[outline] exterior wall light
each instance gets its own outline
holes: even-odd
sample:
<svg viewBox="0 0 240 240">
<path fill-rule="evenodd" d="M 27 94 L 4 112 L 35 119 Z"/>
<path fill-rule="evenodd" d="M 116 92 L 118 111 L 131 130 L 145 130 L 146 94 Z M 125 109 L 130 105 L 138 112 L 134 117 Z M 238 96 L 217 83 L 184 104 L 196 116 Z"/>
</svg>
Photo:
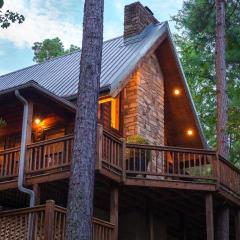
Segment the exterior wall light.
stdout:
<svg viewBox="0 0 240 240">
<path fill-rule="evenodd" d="M 187 135 L 190 136 L 192 136 L 194 134 L 193 130 L 189 129 L 187 131 Z"/>
<path fill-rule="evenodd" d="M 179 96 L 181 92 L 180 91 L 179 89 L 174 89 L 173 93 L 175 94 L 173 95 Z"/>
<path fill-rule="evenodd" d="M 39 125 L 41 121 L 39 118 L 36 118 L 34 121 L 36 125 Z"/>
</svg>

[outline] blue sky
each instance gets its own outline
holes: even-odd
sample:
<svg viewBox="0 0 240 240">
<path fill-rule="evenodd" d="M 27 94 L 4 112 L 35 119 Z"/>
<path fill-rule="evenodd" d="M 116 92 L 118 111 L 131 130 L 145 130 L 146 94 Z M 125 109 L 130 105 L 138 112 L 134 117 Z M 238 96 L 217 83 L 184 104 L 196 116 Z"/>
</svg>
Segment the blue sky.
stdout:
<svg viewBox="0 0 240 240">
<path fill-rule="evenodd" d="M 21 25 L 15 24 L 7 29 L 0 29 L 0 75 L 34 64 L 32 60 L 33 54 L 31 47 L 34 42 L 43 40 L 49 38 L 59 37 L 63 42 L 65 47 L 67 47 L 71 44 L 81 46 L 83 9 L 84 1 L 82 0 L 5 0 L 4 9 L 9 9 L 22 13 L 26 18 L 25 22 Z M 105 0 L 104 19 L 104 38 L 105 40 L 122 35 L 123 29 L 123 17 L 124 5 L 134 2 L 134 0 Z M 153 12 L 155 16 L 161 21 L 170 20 L 170 17 L 176 14 L 178 10 L 182 7 L 183 0 L 141 0 L 141 3 L 148 6 Z M 169 23 L 172 31 L 174 31 L 174 27 L 173 23 Z"/>
</svg>

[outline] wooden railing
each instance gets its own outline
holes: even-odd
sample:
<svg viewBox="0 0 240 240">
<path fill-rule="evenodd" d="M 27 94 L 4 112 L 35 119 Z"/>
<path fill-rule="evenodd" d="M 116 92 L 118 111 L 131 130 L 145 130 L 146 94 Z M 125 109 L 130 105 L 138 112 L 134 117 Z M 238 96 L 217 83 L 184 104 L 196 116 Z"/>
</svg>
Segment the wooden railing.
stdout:
<svg viewBox="0 0 240 240">
<path fill-rule="evenodd" d="M 171 177 L 174 179 L 179 179 L 191 180 L 195 179 L 202 180 L 217 180 L 217 170 L 216 172 L 217 161 L 215 152 L 196 149 L 180 148 L 172 147 L 154 146 L 148 145 L 130 144 L 126 144 L 126 175 L 133 177 L 157 178 L 162 179 Z"/>
<path fill-rule="evenodd" d="M 0 213 L 0 240 L 6 240 L 4 239 L 13 240 L 21 239 L 42 240 L 65 240 L 66 214 L 66 209 L 55 205 L 54 201 L 50 200 L 45 205 L 37 206 L 32 208 L 28 208 L 6 211 Z M 93 218 L 93 240 L 113 240 L 114 225 L 108 222 L 95 218 Z"/>
<path fill-rule="evenodd" d="M 104 168 L 110 171 L 112 171 L 119 175 L 123 174 L 122 173 L 123 165 L 122 156 L 123 158 L 123 142 L 118 138 L 105 130 L 103 130 L 102 135 L 102 136 L 98 142 L 98 148 L 100 148 L 98 157 L 100 161 L 100 167 Z"/>
<path fill-rule="evenodd" d="M 105 130 L 99 125 L 98 130 L 97 159 L 96 169 L 100 170 L 103 169 L 113 174 L 123 181 L 127 178 L 135 178 L 167 180 L 179 180 L 209 183 L 217 183 L 227 189 L 234 192 L 240 196 L 240 171 L 230 163 L 212 151 L 196 149 L 135 144 L 126 144 L 124 140 L 119 138 Z M 61 138 L 44 141 L 32 144 L 27 146 L 26 161 L 26 173 L 28 176 L 36 174 L 40 175 L 45 171 L 69 169 L 72 156 L 73 136 L 69 135 Z M 0 180 L 17 176 L 18 170 L 19 155 L 20 149 L 16 148 L 0 151 Z"/>
<path fill-rule="evenodd" d="M 232 164 L 224 159 L 223 157 L 219 156 L 219 181 L 222 186 L 232 191 L 240 196 L 240 170 Z"/>
<path fill-rule="evenodd" d="M 2 151 L 0 151 L 0 177 L 3 178 L 12 177 L 17 175 L 18 173 L 18 164 L 20 156 L 20 148 L 13 148 Z"/>
<path fill-rule="evenodd" d="M 55 168 L 62 166 L 69 165 L 71 161 L 72 157 L 73 137 L 74 136 L 70 135 L 61 138 L 48 140 L 32 144 L 27 147 L 26 162 L 26 172 L 30 173 L 33 172 L 43 171 Z"/>
</svg>

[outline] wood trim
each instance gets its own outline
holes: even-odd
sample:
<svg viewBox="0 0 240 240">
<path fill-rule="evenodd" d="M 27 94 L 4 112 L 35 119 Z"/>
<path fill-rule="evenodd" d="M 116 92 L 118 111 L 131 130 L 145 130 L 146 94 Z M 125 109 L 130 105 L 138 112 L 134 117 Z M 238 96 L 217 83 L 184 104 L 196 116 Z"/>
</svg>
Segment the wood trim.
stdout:
<svg viewBox="0 0 240 240">
<path fill-rule="evenodd" d="M 117 240 L 118 238 L 118 217 L 119 199 L 119 195 L 118 188 L 114 188 L 111 190 L 110 197 L 110 221 L 114 226 L 113 239 L 111 240 Z"/>
<path fill-rule="evenodd" d="M 240 238 L 240 208 L 236 210 L 235 215 L 235 233 L 236 237 L 235 235 L 235 240 L 239 240 Z"/>
<path fill-rule="evenodd" d="M 161 188 L 180 189 L 193 190 L 204 191 L 208 191 L 212 192 L 216 191 L 216 185 L 214 184 L 205 184 L 189 182 L 178 181 L 162 180 L 157 180 L 145 179 L 147 180 L 139 179 L 133 179 L 127 178 L 124 184 L 130 186 L 152 187 Z"/>
<path fill-rule="evenodd" d="M 213 200 L 212 193 L 208 193 L 205 198 L 206 210 L 206 228 L 207 236 L 207 240 L 214 240 L 214 228 L 213 211 Z"/>
<path fill-rule="evenodd" d="M 54 227 L 54 215 L 55 205 L 55 201 L 51 200 L 49 200 L 46 202 L 45 211 L 44 230 L 44 239 L 47 240 L 51 240 L 53 239 Z"/>
</svg>

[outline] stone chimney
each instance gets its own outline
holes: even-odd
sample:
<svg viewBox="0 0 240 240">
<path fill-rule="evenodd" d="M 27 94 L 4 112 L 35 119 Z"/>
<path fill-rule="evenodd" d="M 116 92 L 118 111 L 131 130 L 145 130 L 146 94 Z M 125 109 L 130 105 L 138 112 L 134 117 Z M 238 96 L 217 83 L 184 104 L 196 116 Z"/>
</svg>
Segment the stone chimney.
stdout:
<svg viewBox="0 0 240 240">
<path fill-rule="evenodd" d="M 134 36 L 140 33 L 144 30 L 144 28 L 150 24 L 155 24 L 159 22 L 154 16 L 152 12 L 148 7 L 144 7 L 140 2 L 136 2 L 125 6 L 124 19 L 124 38 L 126 38 Z"/>
</svg>

